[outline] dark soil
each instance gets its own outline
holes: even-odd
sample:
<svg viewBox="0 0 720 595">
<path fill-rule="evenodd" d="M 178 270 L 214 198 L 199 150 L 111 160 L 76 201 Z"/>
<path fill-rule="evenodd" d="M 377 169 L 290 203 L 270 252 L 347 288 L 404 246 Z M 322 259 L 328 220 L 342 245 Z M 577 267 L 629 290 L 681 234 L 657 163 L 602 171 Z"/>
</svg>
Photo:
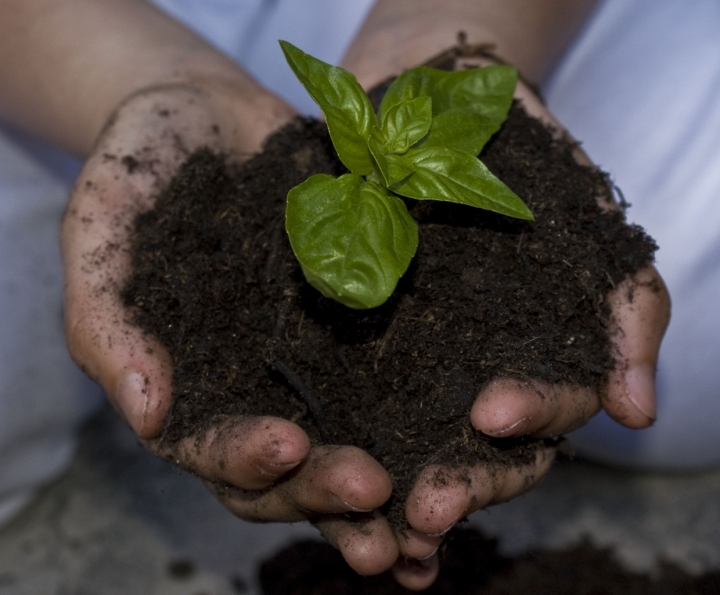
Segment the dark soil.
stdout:
<svg viewBox="0 0 720 595">
<path fill-rule="evenodd" d="M 456 469 L 479 461 L 491 468 L 534 461 L 537 442 L 529 439 L 491 439 L 470 427 L 468 412 L 476 394 L 493 378 L 535 379 L 601 389 L 615 363 L 608 337 L 610 315 L 605 296 L 626 277 L 651 262 L 656 245 L 639 228 L 626 225 L 622 212 L 601 213 L 595 198 L 610 196 L 605 175 L 574 163 L 569 142 L 554 140 L 548 130 L 515 105 L 506 124 L 482 152 L 482 161 L 528 203 L 537 220 L 529 223 L 450 203 L 407 201 L 421 228 L 417 257 L 387 304 L 369 311 L 353 311 L 323 297 L 305 282 L 283 231 L 286 192 L 312 173 L 344 174 L 321 123 L 299 119 L 267 141 L 266 150 L 241 166 L 229 165 L 224 158 L 203 149 L 191 156 L 151 211 L 137 217 L 133 251 L 134 274 L 123 291 L 124 303 L 133 309 L 135 322 L 165 344 L 174 362 L 174 402 L 163 440 L 172 442 L 201 432 L 235 415 L 277 415 L 300 423 L 315 443 L 352 444 L 369 451 L 389 472 L 396 486 L 387 513 L 394 522 L 402 521 L 404 500 L 418 472 L 430 463 L 442 463 Z"/>
<path fill-rule="evenodd" d="M 720 591 L 720 572 L 698 577 L 691 576 L 672 564 L 662 564 L 659 575 L 653 577 L 628 572 L 617 563 L 609 550 L 595 548 L 588 541 L 565 551 L 539 551 L 515 558 L 504 557 L 497 551 L 497 542 L 471 529 L 454 530 L 440 550 L 441 568 L 437 581 L 423 593 L 427 595 L 717 595 Z M 415 593 L 399 586 L 389 572 L 375 577 L 360 577 L 345 564 L 340 553 L 327 544 L 305 540 L 287 548 L 262 565 L 259 576 L 263 595 L 397 595 Z"/>
</svg>

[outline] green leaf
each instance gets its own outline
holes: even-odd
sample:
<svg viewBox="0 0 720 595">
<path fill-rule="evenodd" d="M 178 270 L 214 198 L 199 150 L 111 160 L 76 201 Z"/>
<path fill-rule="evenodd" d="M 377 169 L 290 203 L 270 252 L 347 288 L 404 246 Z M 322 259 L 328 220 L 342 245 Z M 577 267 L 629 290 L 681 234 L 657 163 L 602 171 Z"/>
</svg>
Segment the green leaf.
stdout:
<svg viewBox="0 0 720 595">
<path fill-rule="evenodd" d="M 377 134 L 372 134 L 368 140 L 368 145 L 381 173 L 383 183 L 386 188 L 401 181 L 414 172 L 413 167 L 404 161 L 401 156 L 392 154 L 387 152 L 386 146 L 382 141 L 382 136 L 379 140 Z"/>
<path fill-rule="evenodd" d="M 380 111 L 381 119 L 395 105 L 423 96 L 431 96 L 433 124 L 424 143 L 428 146 L 443 146 L 469 152 L 477 156 L 487 141 L 498 129 L 508 115 L 517 81 L 517 72 L 513 67 L 504 65 L 494 65 L 481 68 L 450 72 L 424 67 L 419 67 L 406 71 L 392 83 L 381 102 Z"/>
<path fill-rule="evenodd" d="M 480 114 L 472 113 L 463 109 L 451 109 L 433 118 L 432 126 L 426 138 L 422 143 L 423 148 L 440 147 L 455 149 L 477 156 L 490 138 L 498 131 L 502 122 L 498 123 Z"/>
<path fill-rule="evenodd" d="M 332 298 L 352 308 L 362 309 L 380 306 L 391 295 L 414 255 L 418 242 L 417 224 L 410 216 L 403 201 L 374 182 L 365 182 L 360 176 L 349 173 L 338 178 L 318 173 L 291 190 L 287 196 L 286 227 L 293 250 L 309 283 L 327 297 Z"/>
<path fill-rule="evenodd" d="M 521 219 L 534 220 L 532 213 L 518 196 L 496 177 L 475 156 L 453 149 L 429 148 L 422 147 L 408 151 L 402 158 L 411 164 L 416 171 L 403 181 L 391 187 L 392 191 L 404 196 L 421 200 L 436 200 L 453 202 L 486 209 Z"/>
<path fill-rule="evenodd" d="M 428 132 L 432 123 L 432 101 L 430 97 L 422 96 L 409 101 L 402 101 L 389 108 L 382 118 L 381 131 L 386 139 L 385 148 L 388 154 L 401 154 L 405 152 L 413 145 L 424 137 Z"/>
<path fill-rule="evenodd" d="M 333 66 L 313 57 L 286 41 L 279 41 L 289 65 L 302 84 L 324 113 L 332 141 L 340 159 L 349 170 L 359 175 L 368 175 L 374 168 L 366 141 L 370 133 L 371 126 L 375 124 L 376 119 L 374 110 L 368 97 L 353 75 L 343 68 Z"/>
</svg>

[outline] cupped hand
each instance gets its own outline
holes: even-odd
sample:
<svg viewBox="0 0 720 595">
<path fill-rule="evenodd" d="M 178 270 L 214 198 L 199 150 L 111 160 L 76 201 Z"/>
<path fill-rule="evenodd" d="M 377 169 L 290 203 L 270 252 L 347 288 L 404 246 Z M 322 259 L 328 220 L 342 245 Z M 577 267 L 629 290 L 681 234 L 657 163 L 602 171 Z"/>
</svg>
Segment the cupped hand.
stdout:
<svg viewBox="0 0 720 595">
<path fill-rule="evenodd" d="M 196 437 L 170 447 L 159 438 L 171 403 L 171 362 L 164 349 L 130 322 L 118 295 L 130 268 L 127 242 L 134 215 L 151 207 L 153 199 L 191 151 L 205 145 L 240 156 L 257 150 L 264 135 L 293 116 L 292 110 L 279 103 L 257 107 L 259 131 L 247 135 L 246 115 L 225 96 L 199 88 L 176 85 L 137 93 L 122 105 L 101 136 L 76 185 L 63 223 L 62 242 L 66 271 L 66 325 L 70 350 L 77 363 L 103 386 L 116 407 L 150 450 L 198 474 L 233 513 L 248 520 L 289 522 L 310 518 L 353 568 L 363 574 L 374 574 L 392 567 L 397 580 L 407 588 L 420 589 L 430 586 L 438 571 L 436 551 L 445 532 L 460 518 L 482 507 L 509 499 L 529 489 L 549 468 L 555 455 L 552 449 L 539 448 L 534 464 L 498 473 L 482 467 L 452 471 L 436 468 L 424 469 L 407 501 L 406 514 L 411 529 L 395 532 L 376 510 L 390 497 L 391 484 L 386 472 L 366 453 L 351 447 L 311 447 L 307 435 L 293 423 L 273 417 L 235 419 Z M 560 435 L 585 423 L 602 405 L 617 420 L 631 427 L 646 427 L 655 416 L 653 376 L 659 345 L 669 314 L 669 300 L 655 269 L 646 269 L 617 288 L 611 297 L 616 327 L 613 334 L 619 362 L 603 395 L 572 387 L 498 379 L 485 388 L 472 407 L 471 420 L 475 428 L 495 437 L 530 435 L 541 437 Z M 546 119 L 550 116 L 529 99 L 526 105 Z M 437 482 L 437 473 L 445 474 L 446 481 Z"/>
<path fill-rule="evenodd" d="M 171 85 L 144 90 L 127 99 L 112 117 L 97 142 L 75 186 L 63 222 L 61 238 L 66 277 L 65 320 L 69 348 L 76 363 L 105 388 L 110 400 L 148 449 L 203 478 L 214 494 L 234 513 L 247 520 L 288 522 L 327 516 L 326 524 L 333 525 L 333 515 L 374 510 L 390 497 L 391 483 L 386 471 L 368 454 L 354 447 L 312 447 L 303 429 L 287 420 L 269 417 L 231 419 L 201 435 L 172 444 L 160 439 L 172 400 L 172 365 L 167 350 L 129 321 L 131 314 L 124 307 L 119 293 L 130 271 L 129 236 L 135 215 L 152 207 L 153 200 L 191 151 L 204 145 L 240 158 L 259 149 L 264 136 L 295 116 L 293 110 L 272 96 L 249 100 L 225 81 L 215 86 Z M 397 546 L 392 534 L 382 534 L 373 548 L 340 548 L 353 566 L 364 573 L 381 572 L 397 559 Z M 387 552 L 378 559 L 377 551 Z"/>
<path fill-rule="evenodd" d="M 611 311 L 611 335 L 616 365 L 609 375 L 607 385 L 599 392 L 587 388 L 569 385 L 552 385 L 541 381 L 500 378 L 488 384 L 476 398 L 470 413 L 472 427 L 490 436 L 498 438 L 525 436 L 540 438 L 556 437 L 581 427 L 602 408 L 614 419 L 626 427 L 640 429 L 652 425 L 656 416 L 655 373 L 660 345 L 670 317 L 670 299 L 662 279 L 654 267 L 648 266 L 624 281 L 608 295 Z M 415 537 L 422 536 L 427 546 L 415 555 L 403 552 L 409 559 L 401 559 L 393 568 L 396 579 L 408 588 L 424 589 L 434 581 L 439 569 L 435 552 L 443 536 L 458 520 L 483 507 L 508 500 L 530 489 L 550 468 L 555 457 L 554 448 L 538 446 L 535 463 L 503 471 L 481 466 L 454 470 L 438 467 L 423 469 L 406 503 L 406 517 Z M 568 136 L 562 127 L 526 85 L 519 83 L 516 95 L 530 114 L 548 124 L 558 136 Z M 593 165 L 586 154 L 578 147 L 574 155 L 580 164 Z M 605 208 L 618 208 L 610 204 L 601 204 Z M 468 65 L 476 65 L 477 61 L 470 60 Z"/>
<path fill-rule="evenodd" d="M 547 438 L 559 436 L 582 426 L 602 408 L 618 422 L 630 428 L 644 428 L 652 424 L 656 414 L 654 378 L 660 343 L 669 319 L 670 301 L 661 278 L 653 267 L 647 267 L 621 283 L 609 296 L 613 318 L 612 339 L 615 348 L 616 368 L 610 372 L 607 385 L 601 392 L 570 385 L 553 385 L 539 381 L 502 378 L 489 383 L 475 400 L 470 415 L 473 428 L 496 438 L 524 436 Z M 420 476 L 406 502 L 406 519 L 416 532 L 430 536 L 443 535 L 460 519 L 483 507 L 508 500 L 528 490 L 549 470 L 554 459 L 554 449 L 539 447 L 534 464 L 501 472 L 481 466 L 463 469 L 426 468 Z M 393 570 L 401 584 L 415 588 L 425 588 L 431 584 L 438 572 L 438 562 L 432 558 L 423 562 L 407 561 L 396 564 Z"/>
<path fill-rule="evenodd" d="M 489 384 L 478 397 L 471 411 L 471 420 L 475 428 L 494 437 L 505 437 L 527 435 L 538 437 L 550 437 L 569 432 L 582 426 L 602 408 L 616 421 L 629 428 L 642 429 L 652 425 L 656 417 L 655 375 L 660 345 L 670 319 L 670 298 L 662 278 L 653 266 L 648 266 L 622 282 L 607 296 L 611 309 L 611 338 L 616 365 L 609 375 L 607 386 L 600 392 L 568 385 L 551 385 L 538 381 L 521 382 L 508 379 L 499 379 Z M 556 135 L 570 138 L 568 134 L 529 88 L 520 83 L 516 95 L 528 112 L 551 127 Z M 592 162 L 578 145 L 574 153 L 578 163 L 592 166 Z M 601 201 L 601 208 L 616 209 L 616 205 Z"/>
</svg>

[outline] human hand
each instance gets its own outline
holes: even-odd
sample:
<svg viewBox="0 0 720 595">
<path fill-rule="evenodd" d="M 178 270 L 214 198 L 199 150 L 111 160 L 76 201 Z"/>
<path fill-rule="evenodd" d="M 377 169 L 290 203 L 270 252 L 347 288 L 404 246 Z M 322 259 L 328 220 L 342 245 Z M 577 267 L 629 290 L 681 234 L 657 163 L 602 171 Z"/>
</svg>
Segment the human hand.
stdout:
<svg viewBox="0 0 720 595">
<path fill-rule="evenodd" d="M 614 418 L 627 427 L 640 428 L 650 425 L 655 417 L 654 376 L 660 342 L 668 321 L 669 299 L 661 279 L 653 267 L 640 271 L 620 284 L 608 297 L 612 312 L 611 340 L 614 346 L 615 367 L 609 374 L 606 385 L 598 390 L 565 384 L 552 385 L 545 382 L 500 378 L 490 383 L 478 396 L 470 412 L 472 426 L 481 432 L 499 438 L 521 437 L 548 438 L 559 436 L 582 426 L 602 407 Z M 524 468 L 498 471 L 491 466 L 478 466 L 462 469 L 445 469 L 436 466 L 423 470 L 406 502 L 405 515 L 410 526 L 419 533 L 427 535 L 442 534 L 460 519 L 483 507 L 512 498 L 532 487 L 549 468 L 554 457 L 552 449 L 538 451 L 535 465 Z M 422 563 L 401 561 L 393 569 L 400 582 L 420 588 L 430 585 L 438 570 L 437 560 L 433 558 Z"/>
<path fill-rule="evenodd" d="M 412 559 L 425 558 L 435 550 L 443 538 L 412 530 L 396 534 L 377 512 L 360 522 L 347 518 L 344 512 L 369 512 L 379 507 L 390 496 L 390 482 L 384 470 L 368 454 L 351 447 L 311 447 L 300 427 L 278 418 L 239 418 L 171 447 L 159 438 L 171 401 L 171 364 L 165 349 L 128 322 L 118 295 L 130 268 L 128 253 L 124 250 L 135 214 L 152 206 L 152 200 L 190 151 L 199 146 L 210 146 L 223 151 L 250 151 L 234 137 L 233 117 L 224 111 L 225 103 L 196 89 L 175 85 L 138 94 L 124 104 L 99 141 L 77 183 L 63 227 L 63 247 L 67 270 L 67 323 L 70 348 L 77 362 L 104 386 L 116 407 L 151 451 L 201 476 L 219 500 L 237 515 L 248 520 L 289 522 L 311 518 L 358 572 L 371 575 L 393 566 L 400 555 Z M 518 488 L 513 484 L 526 473 L 514 473 L 500 482 L 490 499 L 499 500 L 515 494 Z M 415 569 L 397 574 L 404 585 L 414 586 L 417 573 Z"/>
<path fill-rule="evenodd" d="M 603 407 L 618 422 L 632 428 L 648 427 L 655 419 L 654 375 L 660 343 L 669 319 L 669 298 L 661 278 L 653 267 L 647 267 L 621 283 L 608 297 L 612 312 L 611 338 L 617 367 L 609 374 L 607 386 L 600 391 L 569 385 L 552 385 L 539 381 L 519 381 L 515 379 L 497 379 L 484 388 L 471 409 L 471 421 L 475 429 L 497 438 L 524 436 L 552 438 L 579 428 Z M 527 490 L 549 469 L 554 458 L 554 449 L 539 447 L 534 464 L 501 472 L 481 466 L 453 470 L 435 466 L 423 470 L 406 502 L 406 515 L 418 552 L 413 555 L 408 553 L 411 549 L 406 546 L 401 550 L 409 560 L 400 558 L 393 570 L 397 579 L 407 587 L 420 589 L 430 585 L 438 572 L 437 557 L 431 554 L 440 543 L 442 535 L 460 519 L 483 507 L 509 499 Z M 549 125 L 558 137 L 569 137 L 527 85 L 520 83 L 516 96 L 530 114 Z M 575 157 L 582 165 L 592 165 L 586 155 L 577 147 Z M 478 60 L 462 60 L 458 66 L 478 65 Z M 612 210 L 617 205 L 602 203 L 601 207 Z M 403 536 L 397 533 L 396 538 L 402 549 Z"/>
<path fill-rule="evenodd" d="M 116 409 L 150 451 L 198 475 L 232 512 L 247 520 L 289 522 L 354 511 L 371 511 L 387 501 L 392 487 L 388 475 L 371 456 L 357 448 L 324 446 L 312 449 L 306 433 L 290 421 L 271 417 L 233 419 L 202 434 L 171 445 L 160 438 L 172 400 L 172 364 L 165 348 L 128 321 L 129 314 L 121 302 L 120 291 L 130 271 L 129 235 L 136 214 L 150 208 L 155 197 L 189 153 L 203 145 L 240 157 L 257 149 L 265 130 L 271 130 L 294 116 L 294 111 L 270 96 L 250 106 L 227 84 L 212 85 L 169 85 L 136 93 L 121 105 L 99 138 L 75 186 L 63 222 L 62 245 L 66 276 L 66 325 L 69 348 L 79 366 L 102 385 Z M 347 537 L 341 549 L 352 566 L 363 573 L 376 572 L 378 553 L 391 547 L 389 564 L 383 557 L 379 568 L 383 570 L 398 557 L 394 540 L 358 548 Z M 252 136 L 247 120 L 259 128 Z M 325 524 L 333 525 L 331 515 Z"/>
</svg>

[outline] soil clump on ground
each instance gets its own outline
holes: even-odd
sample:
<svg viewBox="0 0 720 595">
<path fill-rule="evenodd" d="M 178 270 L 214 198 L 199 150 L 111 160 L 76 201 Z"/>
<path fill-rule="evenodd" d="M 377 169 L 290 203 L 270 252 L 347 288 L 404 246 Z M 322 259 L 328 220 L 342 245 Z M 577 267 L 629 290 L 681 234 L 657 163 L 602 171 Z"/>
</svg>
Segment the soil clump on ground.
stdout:
<svg viewBox="0 0 720 595">
<path fill-rule="evenodd" d="M 573 161 L 571 142 L 554 139 L 550 131 L 515 104 L 505 124 L 479 156 L 485 164 L 529 205 L 537 221 L 525 222 L 460 205 L 428 201 L 406 201 L 421 230 L 417 255 L 391 299 L 380 308 L 357 312 L 325 298 L 305 282 L 283 229 L 286 192 L 313 173 L 344 174 L 323 123 L 299 118 L 267 140 L 265 150 L 239 166 L 204 149 L 191 155 L 152 210 L 137 217 L 132 249 L 134 272 L 123 291 L 124 303 L 131 309 L 134 322 L 158 339 L 172 356 L 174 400 L 163 439 L 172 443 L 239 415 L 275 415 L 297 422 L 317 444 L 353 444 L 371 453 L 390 473 L 395 489 L 386 511 L 392 522 L 403 523 L 404 501 L 420 469 L 441 462 L 462 481 L 462 466 L 480 462 L 492 469 L 535 461 L 536 439 L 492 439 L 471 428 L 468 412 L 477 393 L 494 378 L 509 377 L 522 383 L 534 379 L 601 389 L 615 361 L 608 334 L 612 323 L 606 295 L 625 278 L 651 262 L 656 245 L 640 228 L 626 224 L 622 211 L 602 212 L 595 198 L 611 199 L 607 176 Z M 440 473 L 433 480 L 443 484 L 449 477 Z"/>
</svg>

